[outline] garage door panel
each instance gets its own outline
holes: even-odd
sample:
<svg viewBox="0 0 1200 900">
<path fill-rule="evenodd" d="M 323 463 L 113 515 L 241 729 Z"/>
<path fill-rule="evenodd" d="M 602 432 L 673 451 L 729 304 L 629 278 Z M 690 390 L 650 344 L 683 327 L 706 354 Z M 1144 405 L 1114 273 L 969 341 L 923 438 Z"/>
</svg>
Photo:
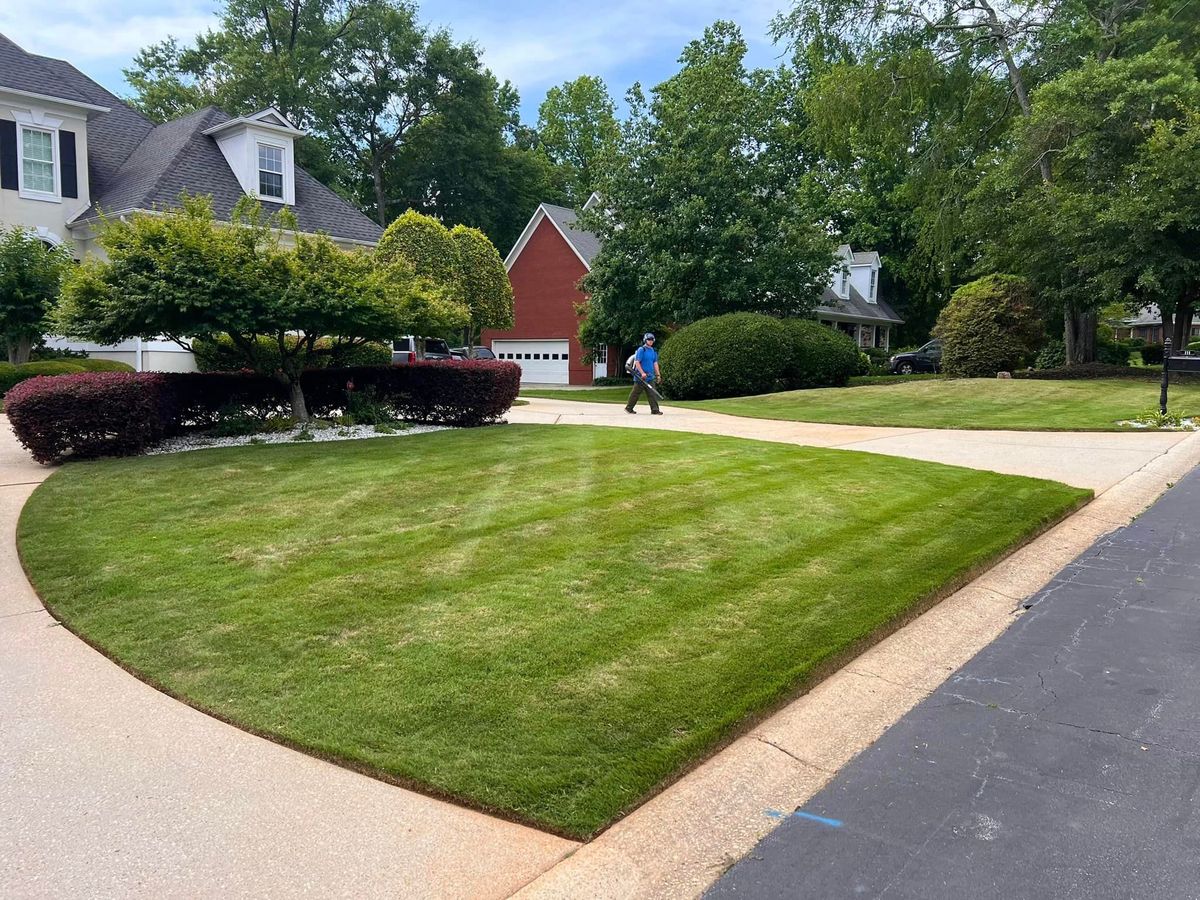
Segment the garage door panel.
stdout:
<svg viewBox="0 0 1200 900">
<path fill-rule="evenodd" d="M 497 340 L 492 342 L 492 349 L 498 359 L 516 362 L 521 368 L 521 382 L 528 383 L 569 384 L 569 341 L 565 340 L 527 341 Z"/>
</svg>

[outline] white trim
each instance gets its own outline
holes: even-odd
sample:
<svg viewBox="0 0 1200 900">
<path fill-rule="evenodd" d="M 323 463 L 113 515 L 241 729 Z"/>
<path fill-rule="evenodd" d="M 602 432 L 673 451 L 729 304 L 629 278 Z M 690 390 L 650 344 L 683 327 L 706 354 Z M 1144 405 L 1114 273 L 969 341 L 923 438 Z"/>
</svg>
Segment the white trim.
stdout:
<svg viewBox="0 0 1200 900">
<path fill-rule="evenodd" d="M 272 106 L 252 115 L 231 119 L 204 130 L 202 134 L 212 136 L 239 126 L 251 126 L 292 136 L 305 136 L 306 132 L 292 124 L 289 119 Z M 272 115 L 287 123 L 286 125 L 277 125 L 261 117 Z"/>
<path fill-rule="evenodd" d="M 588 211 L 601 202 L 600 196 L 598 192 L 593 192 L 581 210 L 585 212 Z"/>
<path fill-rule="evenodd" d="M 77 108 L 99 113 L 109 112 L 111 108 L 78 101 L 71 100 L 41 93 L 18 90 L 13 88 L 0 86 L 0 94 L 6 94 L 36 100 L 48 102 L 70 107 Z"/>
<path fill-rule="evenodd" d="M 36 124 L 17 121 L 17 132 L 18 194 L 23 199 L 54 203 L 62 203 L 61 154 L 59 146 L 60 134 L 58 126 L 62 124 L 62 120 L 43 115 L 33 117 L 43 119 L 48 124 Z M 25 178 L 24 136 L 25 132 L 45 134 L 49 137 L 54 186 L 54 191 L 47 192 L 26 187 Z M 49 126 L 50 120 L 58 124 Z"/>
<path fill-rule="evenodd" d="M 26 230 L 37 237 L 38 239 L 55 247 L 62 247 L 65 241 L 58 235 L 45 226 L 38 226 L 34 227 L 30 226 Z"/>
<path fill-rule="evenodd" d="M 587 261 L 579 252 L 561 227 L 548 212 L 545 204 L 539 204 L 537 209 L 505 259 L 505 269 L 509 272 L 543 218 L 549 219 L 564 241 L 584 266 L 586 271 L 590 272 L 591 267 Z"/>
</svg>

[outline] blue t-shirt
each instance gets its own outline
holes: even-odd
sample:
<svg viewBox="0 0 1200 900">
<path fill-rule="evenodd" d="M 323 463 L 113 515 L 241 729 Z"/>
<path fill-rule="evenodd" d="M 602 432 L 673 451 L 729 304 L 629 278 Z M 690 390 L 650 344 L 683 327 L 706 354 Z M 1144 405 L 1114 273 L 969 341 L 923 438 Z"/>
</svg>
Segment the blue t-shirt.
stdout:
<svg viewBox="0 0 1200 900">
<path fill-rule="evenodd" d="M 659 355 L 653 347 L 642 345 L 636 352 L 636 359 L 645 373 L 645 381 L 652 382 L 655 378 L 655 365 Z"/>
</svg>

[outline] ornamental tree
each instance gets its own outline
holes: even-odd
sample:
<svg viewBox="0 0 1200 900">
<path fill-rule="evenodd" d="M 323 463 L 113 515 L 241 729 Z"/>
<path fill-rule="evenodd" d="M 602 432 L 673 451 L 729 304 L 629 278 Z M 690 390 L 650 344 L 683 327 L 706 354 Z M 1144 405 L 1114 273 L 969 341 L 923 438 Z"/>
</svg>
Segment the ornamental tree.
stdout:
<svg viewBox="0 0 1200 900">
<path fill-rule="evenodd" d="M 27 362 L 33 345 L 46 332 L 47 317 L 58 297 L 62 276 L 70 267 L 71 257 L 65 250 L 51 247 L 27 230 L 15 227 L 0 230 L 0 334 L 7 346 L 9 362 L 15 364 Z"/>
<path fill-rule="evenodd" d="M 258 204 L 245 199 L 235 209 L 230 224 L 215 220 L 209 198 L 182 196 L 181 208 L 156 215 L 104 221 L 98 240 L 109 259 L 91 258 L 68 274 L 57 319 L 58 329 L 70 336 L 104 343 L 163 336 L 190 350 L 190 339 L 226 334 L 243 355 L 245 366 L 271 376 L 289 386 L 293 418 L 306 422 L 308 413 L 300 381 L 301 373 L 335 349 L 392 338 L 417 326 L 460 327 L 466 320 L 465 310 L 403 263 L 380 264 L 371 254 L 340 249 L 326 236 L 295 233 L 286 217 L 265 218 Z M 260 337 L 271 338 L 279 353 L 261 354 Z"/>
<path fill-rule="evenodd" d="M 1042 320 L 1035 303 L 1031 285 L 1025 278 L 1009 275 L 990 275 L 960 287 L 940 314 L 933 334 L 944 342 L 942 365 L 946 374 L 961 377 L 994 377 L 998 371 L 1014 369 L 1030 359 L 1044 339 Z"/>
<path fill-rule="evenodd" d="M 471 356 L 483 328 L 507 329 L 513 327 L 513 293 L 506 269 L 494 245 L 482 231 L 457 224 L 449 233 L 457 249 L 459 297 L 468 311 L 470 318 L 464 330 L 468 351 Z"/>
</svg>

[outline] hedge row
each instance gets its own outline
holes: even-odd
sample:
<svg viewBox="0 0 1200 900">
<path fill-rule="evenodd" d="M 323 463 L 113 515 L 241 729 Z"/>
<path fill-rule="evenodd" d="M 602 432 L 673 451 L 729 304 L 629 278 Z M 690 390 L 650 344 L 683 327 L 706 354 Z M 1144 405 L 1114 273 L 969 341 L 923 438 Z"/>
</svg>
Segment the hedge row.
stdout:
<svg viewBox="0 0 1200 900">
<path fill-rule="evenodd" d="M 661 354 L 663 392 L 672 399 L 689 400 L 751 395 L 800 388 L 842 386 L 860 369 L 859 352 L 851 338 L 808 319 L 780 319 L 757 313 L 736 313 L 698 320 L 670 337 Z"/>
<path fill-rule="evenodd" d="M 38 376 L 73 374 L 85 372 L 130 372 L 134 370 L 128 364 L 105 359 L 76 358 L 70 359 L 33 361 L 17 365 L 0 362 L 0 397 L 4 396 L 15 385 L 25 380 Z"/>
<path fill-rule="evenodd" d="M 6 411 L 18 439 L 39 462 L 50 463 L 72 458 L 135 454 L 168 435 L 212 425 L 224 416 L 285 414 L 289 407 L 287 386 L 269 377 L 246 373 L 153 373 L 111 372 L 33 378 L 14 387 L 6 398 Z M 460 426 L 477 426 L 498 420 L 511 406 L 519 390 L 520 368 L 513 363 L 492 360 L 430 361 L 403 366 L 313 370 L 304 374 L 303 385 L 311 415 L 328 416 L 346 409 L 352 391 L 371 390 L 374 399 L 407 421 Z"/>
<path fill-rule="evenodd" d="M 1162 380 L 1162 366 L 1121 366 L 1097 362 L 1052 369 L 1024 370 L 1013 371 L 1013 377 L 1038 380 L 1071 380 L 1116 378 L 1155 381 Z M 1200 374 L 1192 373 L 1171 373 L 1171 381 L 1193 381 L 1200 378 Z"/>
</svg>

